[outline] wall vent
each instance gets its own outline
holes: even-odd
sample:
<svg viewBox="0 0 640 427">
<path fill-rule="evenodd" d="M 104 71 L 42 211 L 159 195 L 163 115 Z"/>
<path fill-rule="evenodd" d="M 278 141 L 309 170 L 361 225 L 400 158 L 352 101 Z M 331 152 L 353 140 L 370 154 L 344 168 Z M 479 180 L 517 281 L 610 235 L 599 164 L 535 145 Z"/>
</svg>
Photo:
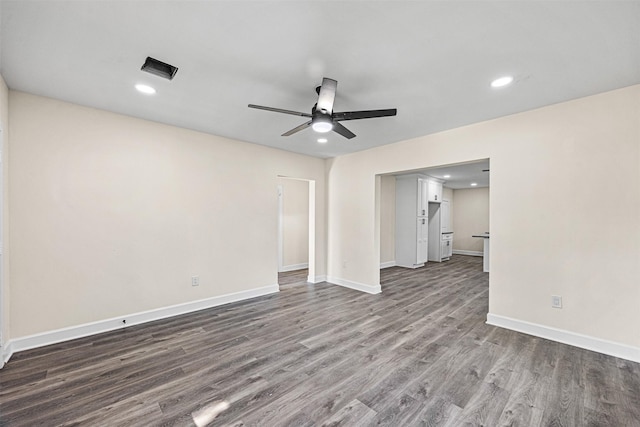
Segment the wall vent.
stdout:
<svg viewBox="0 0 640 427">
<path fill-rule="evenodd" d="M 142 70 L 150 73 L 167 79 L 172 80 L 178 70 L 178 68 L 171 65 L 155 59 L 150 57 L 147 57 L 141 69 Z"/>
</svg>

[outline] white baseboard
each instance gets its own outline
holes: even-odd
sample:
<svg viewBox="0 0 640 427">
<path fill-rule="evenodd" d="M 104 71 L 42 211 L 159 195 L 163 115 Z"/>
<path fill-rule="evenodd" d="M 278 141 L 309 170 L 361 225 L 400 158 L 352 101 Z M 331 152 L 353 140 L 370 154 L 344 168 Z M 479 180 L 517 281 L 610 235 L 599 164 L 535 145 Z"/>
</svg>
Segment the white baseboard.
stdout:
<svg viewBox="0 0 640 427">
<path fill-rule="evenodd" d="M 396 263 L 396 266 L 405 268 L 414 269 L 424 267 L 425 263 L 417 264 L 411 264 L 407 265 L 399 264 Z"/>
<path fill-rule="evenodd" d="M 9 340 L 3 352 L 2 359 L 6 364 L 13 353 L 101 333 L 180 315 L 214 307 L 279 292 L 279 288 L 277 284 L 204 299 L 142 312 L 65 328 L 13 339 Z M 127 324 L 122 324 L 125 319 Z"/>
<path fill-rule="evenodd" d="M 14 352 L 12 343 L 10 341 L 6 343 L 2 349 L 2 351 L 0 363 L 0 369 L 7 363 L 13 354 Z"/>
<path fill-rule="evenodd" d="M 489 313 L 487 316 L 487 324 L 500 327 L 566 344 L 585 349 L 620 358 L 640 363 L 640 348 L 634 347 L 624 344 L 609 341 L 564 330 L 537 324 L 502 316 Z"/>
<path fill-rule="evenodd" d="M 324 282 L 327 280 L 327 276 L 325 275 L 319 275 L 315 276 L 308 276 L 307 278 L 307 282 L 315 284 L 318 283 Z"/>
<path fill-rule="evenodd" d="M 302 263 L 300 264 L 296 264 L 284 266 L 280 268 L 279 272 L 286 272 L 309 268 L 308 267 L 308 263 Z"/>
<path fill-rule="evenodd" d="M 364 292 L 371 294 L 377 294 L 381 293 L 381 286 L 379 285 L 376 286 L 364 284 L 344 279 L 333 277 L 327 277 L 326 281 L 333 284 Z"/>
<path fill-rule="evenodd" d="M 393 261 L 384 262 L 380 263 L 380 269 L 382 269 L 396 266 L 396 264 L 395 260 Z"/>
<path fill-rule="evenodd" d="M 477 256 L 481 257 L 483 256 L 483 252 L 479 251 L 456 250 L 452 250 L 452 253 L 455 254 L 460 255 Z"/>
</svg>

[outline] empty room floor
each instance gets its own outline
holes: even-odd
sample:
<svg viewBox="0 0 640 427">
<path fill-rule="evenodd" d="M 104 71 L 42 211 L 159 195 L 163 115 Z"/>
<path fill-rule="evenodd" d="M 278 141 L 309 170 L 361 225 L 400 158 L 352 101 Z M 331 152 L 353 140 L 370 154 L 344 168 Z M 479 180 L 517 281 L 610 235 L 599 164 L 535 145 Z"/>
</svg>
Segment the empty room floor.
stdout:
<svg viewBox="0 0 640 427">
<path fill-rule="evenodd" d="M 456 255 L 448 262 L 411 270 L 393 267 L 381 271 L 382 294 L 371 295 L 328 284 L 306 285 L 306 271 L 281 275 L 281 293 L 16 354 L 0 373 L 0 426 L 67 425 L 171 425 L 184 426 L 199 425 L 314 426 L 424 425 L 543 426 L 640 426 L 640 364 L 638 364 L 484 324 L 488 307 L 488 274 L 482 272 L 482 259 Z M 211 416 L 228 405 L 214 420 Z"/>
</svg>

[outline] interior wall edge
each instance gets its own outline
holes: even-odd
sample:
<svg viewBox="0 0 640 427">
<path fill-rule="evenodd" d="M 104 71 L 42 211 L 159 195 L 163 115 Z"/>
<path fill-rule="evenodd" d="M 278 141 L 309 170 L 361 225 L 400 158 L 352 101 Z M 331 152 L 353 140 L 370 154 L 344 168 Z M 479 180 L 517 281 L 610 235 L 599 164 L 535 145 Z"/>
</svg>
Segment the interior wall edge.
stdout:
<svg viewBox="0 0 640 427">
<path fill-rule="evenodd" d="M 315 284 L 327 281 L 327 276 L 325 275 L 317 275 L 315 276 L 308 276 L 307 278 L 307 282 L 313 284 Z"/>
<path fill-rule="evenodd" d="M 0 369 L 2 369 L 10 359 L 14 353 L 12 343 L 10 340 L 2 349 L 2 353 L 0 355 L 1 359 L 0 360 Z"/>
<path fill-rule="evenodd" d="M 357 282 L 337 277 L 332 277 L 330 276 L 325 279 L 328 283 L 367 293 L 372 294 L 378 294 L 382 292 L 381 285 L 371 285 Z"/>
<path fill-rule="evenodd" d="M 10 90 L 3 77 L 0 73 L 0 129 L 2 132 L 2 153 L 0 153 L 2 160 L 2 223 L 2 251 L 1 272 L 2 278 L 0 292 L 0 351 L 4 353 L 9 340 L 11 336 L 10 323 L 11 306 L 10 277 L 10 247 L 9 194 L 9 149 L 10 143 L 9 120 L 9 94 Z"/>
</svg>

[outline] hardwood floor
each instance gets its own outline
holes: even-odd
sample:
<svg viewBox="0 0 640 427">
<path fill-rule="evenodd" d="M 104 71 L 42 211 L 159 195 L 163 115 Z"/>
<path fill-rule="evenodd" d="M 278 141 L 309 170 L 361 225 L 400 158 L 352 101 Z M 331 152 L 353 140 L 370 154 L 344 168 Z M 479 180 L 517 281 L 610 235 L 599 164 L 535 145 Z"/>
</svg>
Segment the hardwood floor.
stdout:
<svg viewBox="0 0 640 427">
<path fill-rule="evenodd" d="M 455 256 L 448 263 L 431 263 L 415 271 L 394 267 L 381 271 L 383 294 L 371 295 L 324 283 L 306 285 L 306 269 L 281 275 L 281 293 L 16 354 L 0 373 L 0 426 L 68 425 L 108 426 L 207 425 L 207 409 L 214 414 L 222 403 L 229 404 L 210 425 L 387 426 L 640 426 L 640 365 L 484 324 L 488 307 L 488 274 L 482 272 L 482 258 Z"/>
</svg>

